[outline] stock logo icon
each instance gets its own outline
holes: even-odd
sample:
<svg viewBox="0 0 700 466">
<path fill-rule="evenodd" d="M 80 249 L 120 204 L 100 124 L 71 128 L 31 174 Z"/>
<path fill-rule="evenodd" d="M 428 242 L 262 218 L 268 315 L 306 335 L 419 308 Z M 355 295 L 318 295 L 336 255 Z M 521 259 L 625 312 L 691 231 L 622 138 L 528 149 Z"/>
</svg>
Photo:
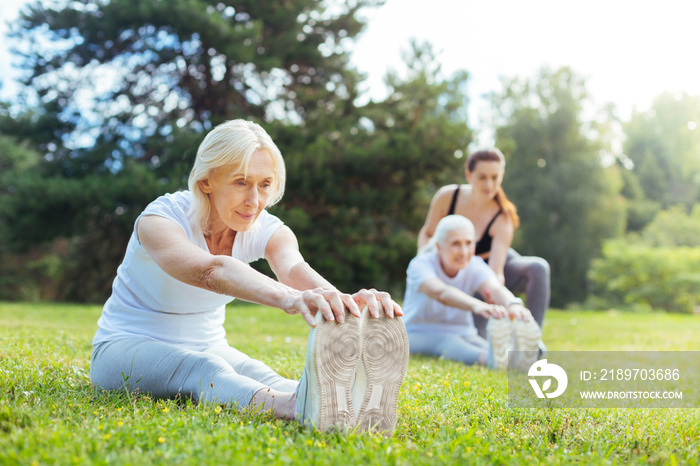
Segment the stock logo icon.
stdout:
<svg viewBox="0 0 700 466">
<path fill-rule="evenodd" d="M 529 382 L 538 398 L 555 398 L 561 395 L 566 389 L 568 382 L 568 377 L 563 368 L 555 364 L 547 362 L 546 358 L 535 362 L 528 371 L 528 376 L 537 378 L 529 378 Z M 547 392 L 551 386 L 552 378 L 556 379 L 557 383 L 556 390 L 550 393 Z M 547 377 L 541 387 L 536 379 L 539 378 Z"/>
</svg>

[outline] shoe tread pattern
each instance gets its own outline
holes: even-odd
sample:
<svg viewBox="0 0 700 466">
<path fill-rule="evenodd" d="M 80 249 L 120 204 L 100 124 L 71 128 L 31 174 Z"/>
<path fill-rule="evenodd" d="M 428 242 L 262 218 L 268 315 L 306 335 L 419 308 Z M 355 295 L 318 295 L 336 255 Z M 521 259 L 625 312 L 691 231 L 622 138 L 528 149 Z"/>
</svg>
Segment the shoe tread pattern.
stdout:
<svg viewBox="0 0 700 466">
<path fill-rule="evenodd" d="M 521 354 L 521 358 L 518 368 L 523 371 L 527 371 L 532 364 L 537 360 L 539 352 L 539 348 L 538 344 L 541 339 L 542 334 L 539 325 L 534 321 L 517 321 L 514 326 L 514 330 L 516 334 L 516 348 Z"/>
<path fill-rule="evenodd" d="M 499 319 L 491 318 L 489 324 L 489 337 L 495 363 L 497 369 L 502 369 L 508 367 L 508 350 L 510 349 L 512 334 L 512 322 L 508 317 Z"/>
<path fill-rule="evenodd" d="M 316 329 L 315 354 L 316 372 L 318 379 L 320 397 L 319 404 L 319 415 L 317 428 L 322 431 L 334 429 L 354 428 L 355 416 L 351 393 L 353 383 L 361 355 L 361 347 L 360 324 L 359 319 L 346 312 L 346 320 L 342 324 L 335 321 L 327 321 L 321 317 Z"/>
<path fill-rule="evenodd" d="M 392 436 L 397 420 L 397 407 L 399 391 L 407 370 L 409 354 L 408 339 L 404 324 L 399 316 L 391 319 L 382 314 L 379 318 L 375 318 L 366 313 L 363 317 L 362 362 L 366 369 L 368 386 L 358 416 L 358 424 L 360 429 L 365 431 L 374 430 L 382 432 L 387 436 Z"/>
</svg>

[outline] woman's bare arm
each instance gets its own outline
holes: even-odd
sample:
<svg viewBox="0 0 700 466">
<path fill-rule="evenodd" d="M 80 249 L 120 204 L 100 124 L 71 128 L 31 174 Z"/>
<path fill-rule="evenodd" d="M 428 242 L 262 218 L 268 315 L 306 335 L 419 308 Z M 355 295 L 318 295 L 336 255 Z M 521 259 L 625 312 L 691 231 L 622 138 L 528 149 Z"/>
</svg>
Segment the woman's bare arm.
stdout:
<svg viewBox="0 0 700 466">
<path fill-rule="evenodd" d="M 226 255 L 213 255 L 193 244 L 175 222 L 159 216 L 144 216 L 138 221 L 137 232 L 140 242 L 159 267 L 168 274 L 184 283 L 218 293 L 238 298 L 250 302 L 279 308 L 290 314 L 300 314 L 311 327 L 317 325 L 313 315 L 320 310 L 327 320 L 333 320 L 333 313 L 326 299 L 320 294 L 310 290 L 301 291 L 274 280 L 260 273 L 241 261 Z"/>
<path fill-rule="evenodd" d="M 497 304 L 488 304 L 465 293 L 461 290 L 455 287 L 446 284 L 437 277 L 426 279 L 419 287 L 419 291 L 425 294 L 429 297 L 445 305 L 474 313 L 486 317 L 494 317 L 499 318 L 507 315 L 504 307 Z"/>
<path fill-rule="evenodd" d="M 490 232 L 492 235 L 492 241 L 490 253 L 488 257 L 488 261 L 489 265 L 496 274 L 501 284 L 505 284 L 504 269 L 508 251 L 512 243 L 513 235 L 514 231 L 513 224 L 511 220 L 506 213 L 501 213 L 492 226 Z"/>
<path fill-rule="evenodd" d="M 448 185 L 439 189 L 433 197 L 430 206 L 425 222 L 418 235 L 418 249 L 424 247 L 433 235 L 439 221 L 447 215 L 452 197 L 458 185 Z"/>
<path fill-rule="evenodd" d="M 401 307 L 393 301 L 388 293 L 372 290 L 363 289 L 352 295 L 340 292 L 329 282 L 314 270 L 303 258 L 299 250 L 297 238 L 288 227 L 282 226 L 273 235 L 267 244 L 265 257 L 279 281 L 297 290 L 311 290 L 322 295 L 327 300 L 336 319 L 343 322 L 345 314 L 345 306 L 356 317 L 360 317 L 360 307 L 367 306 L 371 315 L 378 318 L 382 310 L 390 318 L 403 315 Z"/>
</svg>

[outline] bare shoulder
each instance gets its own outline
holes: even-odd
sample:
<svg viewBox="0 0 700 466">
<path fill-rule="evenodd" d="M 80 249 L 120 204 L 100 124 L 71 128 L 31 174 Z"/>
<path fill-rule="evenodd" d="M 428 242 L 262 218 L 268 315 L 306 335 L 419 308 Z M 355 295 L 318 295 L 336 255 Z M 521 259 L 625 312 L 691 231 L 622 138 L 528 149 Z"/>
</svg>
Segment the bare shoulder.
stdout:
<svg viewBox="0 0 700 466">
<path fill-rule="evenodd" d="M 281 225 L 271 236 L 266 248 L 266 256 L 287 249 L 298 250 L 298 241 L 295 234 L 293 232 L 287 225 Z"/>
<path fill-rule="evenodd" d="M 514 230 L 514 225 L 512 220 L 506 211 L 502 211 L 495 220 L 491 230 L 492 236 L 496 236 L 498 234 L 504 234 L 508 235 L 512 237 Z"/>
<path fill-rule="evenodd" d="M 153 242 L 156 246 L 158 242 L 166 237 L 172 237 L 173 235 L 179 237 L 185 237 L 184 231 L 180 225 L 169 219 L 158 215 L 145 215 L 138 219 L 135 229 L 137 237 L 140 242 Z"/>
<path fill-rule="evenodd" d="M 454 194 L 459 186 L 460 191 L 460 195 L 467 190 L 471 191 L 471 186 L 467 185 L 450 184 L 442 187 L 437 191 L 433 198 L 433 203 L 439 202 L 440 203 L 445 203 L 450 202 Z"/>
</svg>

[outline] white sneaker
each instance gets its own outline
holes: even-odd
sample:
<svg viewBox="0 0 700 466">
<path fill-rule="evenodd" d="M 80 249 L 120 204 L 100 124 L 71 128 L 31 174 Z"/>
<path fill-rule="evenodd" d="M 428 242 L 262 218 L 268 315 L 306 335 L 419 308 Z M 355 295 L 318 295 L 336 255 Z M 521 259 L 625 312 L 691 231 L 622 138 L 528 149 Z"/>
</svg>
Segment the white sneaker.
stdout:
<svg viewBox="0 0 700 466">
<path fill-rule="evenodd" d="M 397 404 L 400 388 L 406 373 L 409 356 L 408 337 L 403 323 L 400 317 L 389 318 L 382 312 L 379 318 L 372 317 L 366 306 L 361 315 L 362 335 L 362 360 L 357 371 L 353 396 L 356 406 L 360 406 L 357 423 L 360 430 L 383 432 L 386 437 L 392 436 L 397 420 Z"/>
<path fill-rule="evenodd" d="M 487 325 L 487 339 L 490 345 L 489 359 L 487 363 L 488 367 L 495 369 L 504 369 L 508 367 L 508 352 L 513 346 L 513 326 L 510 318 L 507 317 L 498 319 L 494 318 L 489 318 Z"/>
<path fill-rule="evenodd" d="M 539 359 L 540 351 L 540 346 L 542 333 L 540 328 L 535 320 L 527 321 L 518 320 L 513 323 L 516 344 L 515 348 L 519 357 L 517 362 L 514 368 L 527 372 L 532 365 Z"/>
<path fill-rule="evenodd" d="M 309 427 L 314 427 L 320 431 L 351 429 L 356 426 L 356 412 L 352 397 L 352 389 L 360 360 L 361 350 L 360 320 L 346 311 L 345 322 L 341 324 L 336 321 L 328 321 L 318 312 L 316 316 L 317 326 L 310 331 L 308 340 L 305 367 L 297 389 L 295 417 L 300 422 Z"/>
</svg>

